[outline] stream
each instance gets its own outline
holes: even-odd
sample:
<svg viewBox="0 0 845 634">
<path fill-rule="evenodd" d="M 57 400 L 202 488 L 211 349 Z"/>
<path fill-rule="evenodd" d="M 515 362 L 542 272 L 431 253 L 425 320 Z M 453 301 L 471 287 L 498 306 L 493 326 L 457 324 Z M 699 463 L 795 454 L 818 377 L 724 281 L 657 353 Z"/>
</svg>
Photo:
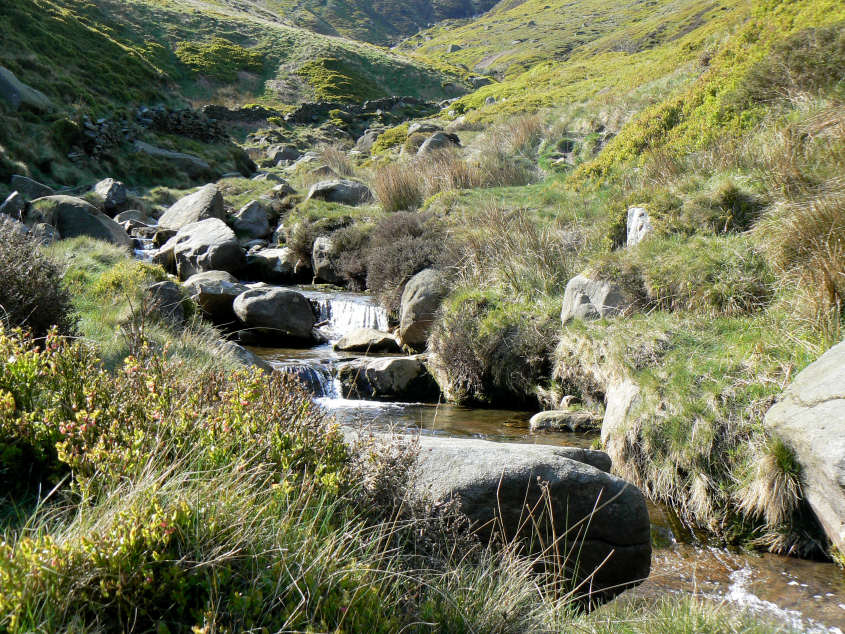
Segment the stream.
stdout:
<svg viewBox="0 0 845 634">
<path fill-rule="evenodd" d="M 799 631 L 842 634 L 845 629 L 845 576 L 835 564 L 730 550 L 703 543 L 681 524 L 669 508 L 650 503 L 653 550 L 651 575 L 642 585 L 621 596 L 655 598 L 671 593 L 699 595 L 758 613 Z M 530 433 L 528 422 L 531 412 L 463 408 L 447 404 L 430 404 L 343 400 L 333 369 L 337 362 L 363 356 L 335 351 L 329 343 L 306 349 L 250 348 L 279 370 L 299 377 L 323 407 L 332 412 L 340 423 L 369 425 L 384 429 L 459 437 L 481 438 L 493 441 L 590 447 L 596 439 L 597 433 Z M 332 342 L 358 327 L 388 330 L 388 315 L 367 296 L 343 292 L 328 292 L 295 288 L 310 299 L 318 312 L 322 333 Z"/>
</svg>

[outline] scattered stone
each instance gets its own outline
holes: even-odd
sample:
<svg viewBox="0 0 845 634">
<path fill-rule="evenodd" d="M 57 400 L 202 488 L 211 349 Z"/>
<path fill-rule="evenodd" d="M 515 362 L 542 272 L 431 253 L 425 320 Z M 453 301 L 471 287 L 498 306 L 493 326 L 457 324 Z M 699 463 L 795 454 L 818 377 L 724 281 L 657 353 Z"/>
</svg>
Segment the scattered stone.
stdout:
<svg viewBox="0 0 845 634">
<path fill-rule="evenodd" d="M 269 283 L 287 283 L 295 281 L 301 272 L 298 268 L 299 258 L 291 248 L 276 248 L 262 249 L 247 256 L 247 273 L 251 279 Z"/>
<path fill-rule="evenodd" d="M 420 147 L 417 153 L 422 156 L 440 150 L 444 150 L 449 148 L 462 147 L 458 136 L 452 133 L 442 132 L 436 132 L 425 141 Z"/>
<path fill-rule="evenodd" d="M 436 402 L 440 394 L 439 388 L 421 359 L 412 357 L 388 357 L 390 358 L 360 359 L 339 364 L 337 368 L 337 376 L 342 388 L 343 398 L 363 400 L 378 400 L 416 402 Z"/>
<path fill-rule="evenodd" d="M 346 335 L 333 345 L 336 350 L 353 352 L 374 353 L 397 353 L 401 351 L 395 337 L 391 334 L 368 328 L 359 328 Z"/>
<path fill-rule="evenodd" d="M 313 177 L 320 178 L 337 178 L 338 174 L 329 166 L 324 165 L 313 169 L 309 171 L 309 175 Z"/>
<path fill-rule="evenodd" d="M 24 106 L 38 112 L 45 112 L 51 110 L 53 107 L 51 100 L 43 93 L 20 81 L 11 71 L 4 67 L 0 66 L 0 98 L 10 104 L 13 110 L 17 110 Z"/>
<path fill-rule="evenodd" d="M 123 210 L 128 202 L 128 192 L 126 187 L 122 182 L 109 178 L 97 183 L 94 187 L 94 191 L 96 195 L 102 202 L 103 209 L 106 213 L 115 214 Z"/>
<path fill-rule="evenodd" d="M 233 308 L 234 300 L 249 289 L 242 284 L 231 274 L 225 271 L 206 271 L 192 276 L 183 283 L 183 287 L 204 313 L 217 323 L 232 323 L 236 318 Z"/>
<path fill-rule="evenodd" d="M 307 200 L 314 199 L 321 199 L 329 202 L 333 202 L 353 206 L 365 203 L 370 202 L 374 199 L 371 191 L 367 186 L 360 182 L 342 179 L 337 179 L 319 182 L 312 186 L 307 196 Z"/>
<path fill-rule="evenodd" d="M 17 191 L 13 191 L 0 206 L 0 214 L 4 214 L 18 220 L 22 220 L 25 212 L 26 202 L 23 196 Z"/>
<path fill-rule="evenodd" d="M 266 182 L 271 182 L 282 183 L 286 182 L 285 179 L 278 175 L 270 172 L 263 172 L 258 174 L 252 178 L 253 181 Z"/>
<path fill-rule="evenodd" d="M 799 374 L 764 417 L 764 425 L 774 436 L 783 440 L 794 453 L 801 467 L 801 480 L 803 495 L 811 507 L 831 542 L 841 552 L 845 552 L 845 343 L 840 343 L 832 348 Z"/>
<path fill-rule="evenodd" d="M 611 474 L 609 457 L 602 452 L 574 448 L 489 442 L 481 440 L 420 436 L 417 474 L 414 489 L 441 503 L 456 500 L 461 511 L 468 517 L 483 543 L 511 543 L 514 539 L 524 540 L 529 552 L 536 553 L 556 537 L 568 536 L 563 552 L 571 569 L 577 565 L 576 577 L 580 580 L 596 572 L 590 582 L 582 587 L 579 594 L 590 594 L 590 599 L 607 599 L 645 580 L 650 573 L 651 551 L 650 522 L 645 498 L 638 488 Z M 526 521 L 526 509 L 543 509 L 535 515 L 535 522 Z M 539 528 L 546 538 L 539 542 L 535 534 Z"/>
<path fill-rule="evenodd" d="M 447 47 L 446 52 L 449 53 L 454 53 L 459 51 L 463 48 L 459 45 L 455 44 L 449 44 Z"/>
<path fill-rule="evenodd" d="M 218 270 L 236 273 L 243 269 L 245 261 L 244 254 L 233 231 L 222 221 L 216 218 L 210 218 L 182 227 L 153 257 L 153 261 L 162 264 L 168 270 L 175 271 L 181 280 L 186 280 L 197 273 Z"/>
<path fill-rule="evenodd" d="M 413 122 L 408 129 L 408 135 L 409 137 L 415 134 L 423 134 L 434 133 L 442 131 L 442 127 L 436 124 L 429 122 Z"/>
<path fill-rule="evenodd" d="M 164 281 L 152 284 L 147 287 L 147 294 L 150 299 L 152 311 L 158 315 L 163 319 L 175 325 L 180 325 L 184 323 L 185 319 L 185 313 L 183 303 L 184 298 L 181 287 L 172 281 Z"/>
<path fill-rule="evenodd" d="M 238 296 L 235 300 L 233 306 L 235 313 L 248 331 L 240 333 L 251 340 L 287 338 L 287 337 L 310 341 L 313 337 L 313 330 L 316 320 L 312 306 L 306 297 L 295 291 L 271 287 L 250 290 Z"/>
<path fill-rule="evenodd" d="M 645 207 L 637 206 L 629 208 L 627 214 L 627 239 L 626 246 L 630 247 L 639 244 L 646 236 L 653 231 L 649 215 Z"/>
<path fill-rule="evenodd" d="M 440 272 L 433 269 L 426 269 L 409 280 L 405 287 L 401 298 L 400 341 L 405 345 L 415 348 L 421 348 L 425 346 L 437 312 L 448 290 L 443 276 Z"/>
<path fill-rule="evenodd" d="M 13 175 L 11 179 L 11 189 L 18 192 L 28 201 L 54 195 L 56 190 L 25 176 L 19 175 Z"/>
<path fill-rule="evenodd" d="M 248 367 L 255 367 L 268 374 L 273 371 L 272 366 L 266 361 L 235 342 L 222 340 L 218 345 L 218 350 L 223 354 L 229 356 L 242 365 Z"/>
<path fill-rule="evenodd" d="M 30 205 L 26 219 L 28 226 L 42 223 L 54 226 L 63 240 L 79 236 L 88 236 L 130 249 L 133 240 L 120 225 L 84 200 L 70 196 L 56 195 L 35 199 Z"/>
<path fill-rule="evenodd" d="M 56 228 L 51 225 L 44 223 L 36 223 L 30 230 L 30 235 L 42 245 L 47 246 L 53 244 L 59 240 L 60 236 Z"/>
<path fill-rule="evenodd" d="M 258 239 L 267 237 L 272 233 L 267 210 L 262 202 L 253 200 L 239 210 L 234 216 L 232 220 L 233 227 L 238 235 L 250 239 Z"/>
<path fill-rule="evenodd" d="M 139 210 L 128 210 L 117 214 L 114 218 L 115 222 L 122 224 L 130 221 L 134 221 L 142 223 L 146 225 L 151 225 L 154 221 L 143 212 Z"/>
<path fill-rule="evenodd" d="M 268 148 L 266 152 L 266 158 L 274 163 L 274 164 L 280 161 L 297 161 L 303 154 L 295 147 L 291 145 L 273 145 Z"/>
<path fill-rule="evenodd" d="M 270 198 L 276 200 L 280 200 L 285 198 L 296 194 L 296 192 L 290 184 L 286 182 L 282 182 L 271 189 L 270 194 Z"/>
<path fill-rule="evenodd" d="M 592 320 L 619 315 L 629 309 L 631 304 L 626 299 L 621 289 L 615 283 L 590 279 L 582 275 L 579 275 L 569 281 L 566 288 L 561 316 L 561 320 L 564 325 L 573 319 L 586 320 Z"/>
<path fill-rule="evenodd" d="M 375 130 L 370 129 L 366 131 L 356 142 L 356 148 L 361 152 L 367 154 L 371 152 L 373 146 L 379 137 L 383 134 L 384 130 L 379 129 Z"/>
<path fill-rule="evenodd" d="M 226 218 L 223 198 L 216 184 L 208 184 L 194 193 L 182 198 L 172 205 L 159 220 L 159 226 L 164 229 L 179 230 L 187 225 L 211 218 L 222 220 Z"/>
<path fill-rule="evenodd" d="M 493 83 L 493 80 L 489 77 L 474 77 L 470 80 L 472 87 L 476 90 Z"/>
<path fill-rule="evenodd" d="M 540 412 L 532 417 L 529 422 L 531 431 L 564 431 L 579 432 L 598 429 L 601 419 L 591 412 L 583 410 L 558 410 Z"/>
</svg>

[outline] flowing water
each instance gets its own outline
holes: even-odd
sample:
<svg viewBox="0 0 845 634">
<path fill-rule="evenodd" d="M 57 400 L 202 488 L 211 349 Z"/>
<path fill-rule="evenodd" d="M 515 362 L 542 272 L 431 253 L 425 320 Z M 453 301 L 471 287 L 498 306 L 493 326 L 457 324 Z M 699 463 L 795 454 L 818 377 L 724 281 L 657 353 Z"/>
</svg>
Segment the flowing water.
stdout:
<svg viewBox="0 0 845 634">
<path fill-rule="evenodd" d="M 669 509 L 658 505 L 650 505 L 654 550 L 651 575 L 640 587 L 622 596 L 660 597 L 670 593 L 696 594 L 754 611 L 800 631 L 840 634 L 845 630 L 845 575 L 834 564 L 767 555 L 734 552 L 699 541 L 693 533 L 685 529 Z M 298 376 L 321 403 L 342 423 L 372 425 L 380 428 L 450 436 L 483 438 L 494 441 L 589 447 L 596 441 L 596 433 L 532 433 L 528 427 L 529 412 L 477 409 L 469 409 L 446 404 L 392 403 L 342 400 L 334 375 L 336 362 L 357 357 L 334 351 L 330 343 L 353 329 L 364 327 L 388 330 L 388 315 L 366 296 L 298 289 L 310 298 L 318 311 L 322 331 L 331 342 L 308 349 L 252 348 L 280 370 Z"/>
</svg>

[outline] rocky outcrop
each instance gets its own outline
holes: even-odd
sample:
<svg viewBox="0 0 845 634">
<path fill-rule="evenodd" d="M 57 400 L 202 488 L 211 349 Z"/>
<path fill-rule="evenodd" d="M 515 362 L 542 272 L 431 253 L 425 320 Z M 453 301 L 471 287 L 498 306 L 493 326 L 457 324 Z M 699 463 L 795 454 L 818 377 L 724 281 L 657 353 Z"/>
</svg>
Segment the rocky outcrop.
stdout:
<svg viewBox="0 0 845 634">
<path fill-rule="evenodd" d="M 460 139 L 454 133 L 440 132 L 436 132 L 423 142 L 417 151 L 418 155 L 423 156 L 435 152 L 435 151 L 461 147 Z"/>
<path fill-rule="evenodd" d="M 612 282 L 597 280 L 593 280 L 582 275 L 578 275 L 569 281 L 566 287 L 561 315 L 561 320 L 564 325 L 573 319 L 586 320 L 593 320 L 621 314 L 630 308 L 631 304 L 619 286 Z"/>
<path fill-rule="evenodd" d="M 408 130 L 408 135 L 409 137 L 414 134 L 420 134 L 433 133 L 442 131 L 442 127 L 434 123 L 422 121 L 424 122 L 415 122 L 410 124 Z"/>
<path fill-rule="evenodd" d="M 356 149 L 364 153 L 370 153 L 374 144 L 384 131 L 385 130 L 368 130 L 356 141 Z"/>
<path fill-rule="evenodd" d="M 234 276 L 225 271 L 208 271 L 193 275 L 183 283 L 183 287 L 204 313 L 217 323 L 230 323 L 236 319 L 233 308 L 234 300 L 249 289 L 238 281 Z"/>
<path fill-rule="evenodd" d="M 43 223 L 54 227 L 62 239 L 67 239 L 80 236 L 87 236 L 127 248 L 132 245 L 132 239 L 120 225 L 84 200 L 69 196 L 58 195 L 35 199 L 30 205 L 26 218 L 27 225 Z"/>
<path fill-rule="evenodd" d="M 135 141 L 134 146 L 135 151 L 156 158 L 165 160 L 169 162 L 175 167 L 183 170 L 193 177 L 198 178 L 211 175 L 211 166 L 204 160 L 196 156 L 190 154 L 172 151 L 157 147 L 141 141 Z"/>
<path fill-rule="evenodd" d="M 266 151 L 264 156 L 274 165 L 278 164 L 281 161 L 296 161 L 304 154 L 294 146 L 283 144 L 270 146 Z"/>
<path fill-rule="evenodd" d="M 226 220 L 223 197 L 216 184 L 210 184 L 203 187 L 196 192 L 180 199 L 169 208 L 159 220 L 159 226 L 164 229 L 179 230 L 187 225 L 211 218 Z"/>
<path fill-rule="evenodd" d="M 436 401 L 440 390 L 421 359 L 412 357 L 390 357 L 377 359 L 360 359 L 339 364 L 337 368 L 337 376 L 340 381 L 344 398 L 364 400 L 380 400 L 414 402 L 423 402 Z"/>
<path fill-rule="evenodd" d="M 233 305 L 234 312 L 245 327 L 241 337 L 250 340 L 291 338 L 310 341 L 313 337 L 313 330 L 316 320 L 312 305 L 306 297 L 295 291 L 271 287 L 250 290 L 237 297 Z"/>
<path fill-rule="evenodd" d="M 652 226 L 648 212 L 645 207 L 637 206 L 633 206 L 628 209 L 627 216 L 627 235 L 626 246 L 631 247 L 640 243 L 646 236 L 652 232 Z"/>
<path fill-rule="evenodd" d="M 764 425 L 771 433 L 784 441 L 794 452 L 802 468 L 803 493 L 833 545 L 841 552 L 845 552 L 845 343 L 840 343 L 800 373 L 765 416 Z"/>
<path fill-rule="evenodd" d="M 400 348 L 394 336 L 389 333 L 382 332 L 371 328 L 359 328 L 347 334 L 334 344 L 334 348 L 341 351 L 371 353 L 384 353 L 400 352 Z"/>
<path fill-rule="evenodd" d="M 371 191 L 367 186 L 360 182 L 342 179 L 336 179 L 319 182 L 312 186 L 307 196 L 307 200 L 314 199 L 318 199 L 353 206 L 370 202 L 374 199 Z"/>
<path fill-rule="evenodd" d="M 459 507 L 485 542 L 491 539 L 501 542 L 522 539 L 531 553 L 538 549 L 537 530 L 543 535 L 542 543 L 551 544 L 557 537 L 567 567 L 581 580 L 593 575 L 590 581 L 579 588 L 578 595 L 596 599 L 610 597 L 648 577 L 651 557 L 650 523 L 645 497 L 636 487 L 609 473 L 610 459 L 602 452 L 571 448 L 516 444 L 424 436 L 419 439 L 420 448 L 415 489 L 438 501 L 457 500 Z"/>
<path fill-rule="evenodd" d="M 13 175 L 10 184 L 12 190 L 18 192 L 28 201 L 53 195 L 57 192 L 50 187 L 25 176 L 19 175 Z"/>
<path fill-rule="evenodd" d="M 415 348 L 421 348 L 425 346 L 437 312 L 448 290 L 443 275 L 434 269 L 426 269 L 409 280 L 404 289 L 401 299 L 400 340 L 403 344 Z"/>
<path fill-rule="evenodd" d="M 163 265 L 167 270 L 175 271 L 181 280 L 185 280 L 198 273 L 208 271 L 226 271 L 234 274 L 242 270 L 245 263 L 245 257 L 234 233 L 222 220 L 210 218 L 182 227 L 153 257 L 153 261 Z"/>
<path fill-rule="evenodd" d="M 626 438 L 629 427 L 630 416 L 641 402 L 641 388 L 631 380 L 620 380 L 609 384 L 605 392 L 606 410 L 601 426 L 601 439 L 606 451 L 617 464 L 623 464 L 627 458 L 627 443 Z"/>
<path fill-rule="evenodd" d="M 8 103 L 14 111 L 24 107 L 28 108 L 37 112 L 46 112 L 52 109 L 53 105 L 50 99 L 43 93 L 20 81 L 11 71 L 4 67 L 0 66 L 0 98 Z"/>
<path fill-rule="evenodd" d="M 541 412 L 535 415 L 530 419 L 529 423 L 531 431 L 565 431 L 578 432 L 596 429 L 600 423 L 600 418 L 591 412 L 584 410 L 556 410 Z"/>
<path fill-rule="evenodd" d="M 337 264 L 333 255 L 333 244 L 330 236 L 320 236 L 314 241 L 312 255 L 312 266 L 314 279 L 335 285 L 342 285 L 344 281 L 337 267 Z"/>
</svg>

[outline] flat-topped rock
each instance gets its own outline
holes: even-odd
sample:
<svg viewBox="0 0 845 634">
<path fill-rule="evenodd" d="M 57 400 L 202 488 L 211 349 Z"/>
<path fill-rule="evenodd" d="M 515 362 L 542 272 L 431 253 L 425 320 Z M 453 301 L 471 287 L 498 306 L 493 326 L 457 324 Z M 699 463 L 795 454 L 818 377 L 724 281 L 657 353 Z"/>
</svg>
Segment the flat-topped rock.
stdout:
<svg viewBox="0 0 845 634">
<path fill-rule="evenodd" d="M 369 328 L 359 328 L 347 334 L 334 344 L 334 349 L 342 351 L 371 353 L 390 352 L 400 352 L 400 347 L 394 336 L 388 333 Z"/>
<path fill-rule="evenodd" d="M 370 400 L 380 400 L 412 402 L 432 402 L 438 399 L 440 392 L 436 383 L 429 373 L 423 361 L 417 357 L 388 357 L 382 358 L 357 359 L 353 361 L 342 363 L 337 366 L 337 377 L 340 382 L 344 398 Z"/>
<path fill-rule="evenodd" d="M 586 410 L 555 410 L 541 412 L 533 416 L 529 422 L 531 431 L 566 431 L 577 432 L 596 429 L 601 425 L 601 418 Z"/>
</svg>

